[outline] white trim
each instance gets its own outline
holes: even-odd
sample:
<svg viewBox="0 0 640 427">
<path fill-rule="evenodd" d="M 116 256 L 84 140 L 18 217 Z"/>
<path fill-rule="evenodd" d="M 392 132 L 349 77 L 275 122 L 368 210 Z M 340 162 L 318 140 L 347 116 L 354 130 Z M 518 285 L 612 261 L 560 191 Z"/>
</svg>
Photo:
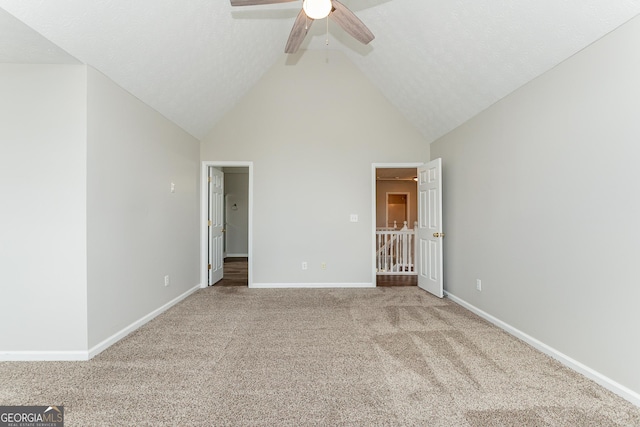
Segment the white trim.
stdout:
<svg viewBox="0 0 640 427">
<path fill-rule="evenodd" d="M 500 320 L 452 294 L 445 291 L 445 296 L 449 299 L 502 329 L 512 335 L 520 339 L 545 354 L 557 360 L 564 365 L 573 370 L 585 376 L 607 389 L 635 405 L 640 407 L 640 394 L 585 365 L 512 326 Z"/>
<path fill-rule="evenodd" d="M 201 289 L 201 285 L 197 285 L 170 301 L 146 315 L 100 343 L 90 349 L 88 353 L 90 359 L 94 357 L 132 332 L 136 330 L 148 322 L 169 309 L 186 298 L 193 293 Z"/>
<path fill-rule="evenodd" d="M 248 257 L 248 253 L 242 253 L 238 254 L 234 253 L 227 253 L 225 256 L 225 258 L 243 257 Z"/>
<path fill-rule="evenodd" d="M 279 288 L 326 288 L 373 288 L 376 286 L 375 283 L 254 283 L 248 287 L 253 288 L 268 289 Z"/>
<path fill-rule="evenodd" d="M 208 175 L 207 171 L 208 167 L 247 167 L 249 172 L 248 217 L 248 254 L 243 256 L 248 256 L 248 283 L 250 288 L 253 280 L 253 255 L 252 257 L 253 246 L 253 162 L 249 161 L 201 161 L 201 196 L 200 201 L 201 213 L 200 217 L 201 251 L 201 261 L 200 265 L 201 275 L 201 287 L 204 288 L 208 286 L 207 268 L 208 262 L 207 255 L 208 251 L 207 247 L 208 241 L 208 231 L 206 226 L 207 220 L 208 185 L 207 181 Z"/>
<path fill-rule="evenodd" d="M 193 293 L 202 287 L 197 285 L 155 310 L 141 318 L 87 351 L 0 351 L 0 361 L 86 361 L 94 357 L 129 334 L 164 312 L 186 298 Z"/>
<path fill-rule="evenodd" d="M 87 351 L 0 351 L 0 361 L 78 361 L 87 361 L 89 358 Z"/>
<path fill-rule="evenodd" d="M 372 216 L 371 247 L 370 251 L 371 257 L 371 264 L 372 280 L 375 287 L 376 285 L 376 279 L 377 275 L 376 266 L 376 225 L 377 220 L 376 216 L 377 214 L 376 210 L 377 204 L 376 181 L 377 183 L 376 170 L 378 168 L 417 168 L 423 166 L 425 162 L 420 162 L 418 163 L 372 163 L 372 179 L 371 183 L 372 205 Z M 418 216 L 420 207 L 418 202 Z"/>
</svg>

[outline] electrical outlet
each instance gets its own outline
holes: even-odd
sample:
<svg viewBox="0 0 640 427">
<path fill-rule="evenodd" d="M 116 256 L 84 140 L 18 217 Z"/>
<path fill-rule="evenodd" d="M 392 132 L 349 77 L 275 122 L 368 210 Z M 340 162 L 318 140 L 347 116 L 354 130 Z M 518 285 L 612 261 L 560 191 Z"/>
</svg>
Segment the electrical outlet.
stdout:
<svg viewBox="0 0 640 427">
<path fill-rule="evenodd" d="M 480 279 L 477 279 L 476 282 L 476 289 L 479 291 L 483 290 L 482 289 L 482 283 Z"/>
<path fill-rule="evenodd" d="M 308 268 L 308 263 L 305 261 L 303 261 L 301 266 L 302 270 L 307 270 Z"/>
<path fill-rule="evenodd" d="M 321 268 L 322 270 L 326 270 L 327 266 L 326 262 L 322 262 L 321 264 Z"/>
<path fill-rule="evenodd" d="M 165 275 L 164 278 L 164 285 L 165 287 L 169 286 L 170 282 L 170 280 L 169 275 Z"/>
</svg>

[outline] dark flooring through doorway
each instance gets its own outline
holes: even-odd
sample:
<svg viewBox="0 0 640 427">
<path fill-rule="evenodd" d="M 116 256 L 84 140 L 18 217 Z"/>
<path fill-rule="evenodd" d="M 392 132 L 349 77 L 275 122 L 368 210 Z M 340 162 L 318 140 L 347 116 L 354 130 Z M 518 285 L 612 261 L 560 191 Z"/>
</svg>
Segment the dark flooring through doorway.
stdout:
<svg viewBox="0 0 640 427">
<path fill-rule="evenodd" d="M 408 286 L 417 286 L 417 275 L 377 275 L 376 284 L 379 287 L 385 287 Z"/>
<path fill-rule="evenodd" d="M 248 287 L 248 257 L 233 257 L 224 259 L 224 275 L 222 280 L 214 285 L 216 286 L 225 286 Z M 390 287 L 417 286 L 417 275 L 378 275 L 376 279 L 376 285 L 379 287 Z"/>
<path fill-rule="evenodd" d="M 233 257 L 224 259 L 223 274 L 223 279 L 214 285 L 216 286 L 235 286 L 248 287 L 248 257 Z"/>
</svg>

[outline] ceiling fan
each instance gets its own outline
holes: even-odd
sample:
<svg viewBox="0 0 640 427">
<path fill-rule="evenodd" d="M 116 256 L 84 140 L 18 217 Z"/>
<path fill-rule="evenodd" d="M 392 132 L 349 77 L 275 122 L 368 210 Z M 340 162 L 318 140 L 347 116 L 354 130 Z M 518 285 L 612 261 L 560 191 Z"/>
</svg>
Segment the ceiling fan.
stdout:
<svg viewBox="0 0 640 427">
<path fill-rule="evenodd" d="M 296 19 L 285 47 L 285 53 L 291 54 L 297 51 L 305 37 L 314 20 L 322 19 L 328 16 L 349 34 L 357 40 L 366 45 L 374 39 L 374 35 L 358 17 L 349 9 L 337 0 L 303 0 L 303 7 Z M 230 0 L 232 6 L 243 6 L 272 4 L 289 2 L 298 0 Z"/>
</svg>

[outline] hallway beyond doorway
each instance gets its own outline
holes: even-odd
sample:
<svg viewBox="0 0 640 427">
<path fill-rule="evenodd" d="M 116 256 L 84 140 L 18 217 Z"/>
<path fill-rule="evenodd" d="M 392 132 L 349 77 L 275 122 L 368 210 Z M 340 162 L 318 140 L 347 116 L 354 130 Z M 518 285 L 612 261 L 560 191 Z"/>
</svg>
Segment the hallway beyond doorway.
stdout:
<svg viewBox="0 0 640 427">
<path fill-rule="evenodd" d="M 417 275 L 376 275 L 376 286 L 381 287 L 387 287 L 410 286 L 417 286 L 418 279 Z"/>
<path fill-rule="evenodd" d="M 214 286 L 233 286 L 248 287 L 248 257 L 228 257 L 224 259 L 223 278 Z"/>
</svg>

